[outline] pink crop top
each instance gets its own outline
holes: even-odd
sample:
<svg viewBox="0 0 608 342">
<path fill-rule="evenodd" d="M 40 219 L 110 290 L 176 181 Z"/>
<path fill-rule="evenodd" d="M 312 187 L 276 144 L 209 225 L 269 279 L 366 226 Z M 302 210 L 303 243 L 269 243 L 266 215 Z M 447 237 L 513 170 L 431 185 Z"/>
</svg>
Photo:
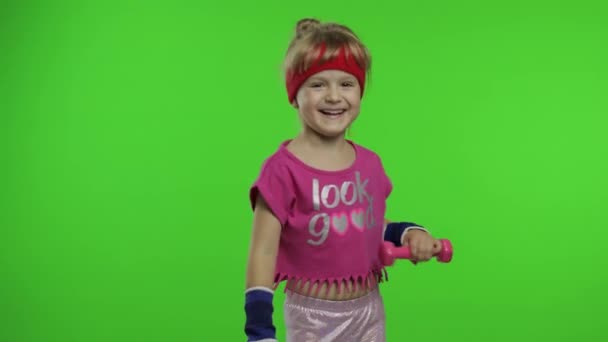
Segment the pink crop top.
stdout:
<svg viewBox="0 0 608 342">
<path fill-rule="evenodd" d="M 314 282 L 336 282 L 340 292 L 344 281 L 355 281 L 367 286 L 373 286 L 372 278 L 380 283 L 386 276 L 386 272 L 379 258 L 387 200 L 393 186 L 384 171 L 379 155 L 350 141 L 356 152 L 356 160 L 349 168 L 338 171 L 324 171 L 313 168 L 295 157 L 286 147 L 289 141 L 285 141 L 263 164 L 260 174 L 250 190 L 250 200 L 253 208 L 258 194 L 262 195 L 269 207 L 282 225 L 282 229 L 276 266 L 275 289 L 282 280 L 301 280 Z"/>
</svg>

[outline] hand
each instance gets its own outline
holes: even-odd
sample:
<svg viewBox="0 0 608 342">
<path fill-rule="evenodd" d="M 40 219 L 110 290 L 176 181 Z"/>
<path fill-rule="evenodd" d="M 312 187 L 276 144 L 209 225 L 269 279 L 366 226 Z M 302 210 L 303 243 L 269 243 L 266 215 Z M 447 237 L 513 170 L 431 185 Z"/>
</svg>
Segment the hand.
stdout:
<svg viewBox="0 0 608 342">
<path fill-rule="evenodd" d="M 402 245 L 405 246 L 409 246 L 412 256 L 411 261 L 415 264 L 419 261 L 428 261 L 436 254 L 440 252 L 441 248 L 441 243 L 435 239 L 428 233 L 419 229 L 412 229 L 407 232 L 403 238 Z"/>
</svg>

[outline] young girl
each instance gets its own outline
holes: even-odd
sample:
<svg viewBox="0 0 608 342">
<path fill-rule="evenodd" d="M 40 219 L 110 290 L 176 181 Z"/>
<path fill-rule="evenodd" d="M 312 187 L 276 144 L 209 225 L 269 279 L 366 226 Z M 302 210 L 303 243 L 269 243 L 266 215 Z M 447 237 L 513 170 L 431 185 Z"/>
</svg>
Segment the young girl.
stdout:
<svg viewBox="0 0 608 342">
<path fill-rule="evenodd" d="M 296 34 L 288 49 L 285 62 L 285 79 L 289 101 L 297 111 L 302 124 L 302 130 L 294 139 L 284 141 L 264 163 L 259 176 L 249 192 L 254 215 L 246 287 L 246 333 L 249 341 L 276 341 L 272 316 L 274 291 L 280 282 L 286 280 L 284 313 L 287 341 L 385 341 L 384 305 L 377 287 L 387 276 L 379 257 L 382 240 L 392 241 L 396 246 L 409 245 L 415 262 L 428 260 L 440 250 L 440 244 L 422 226 L 406 222 L 390 223 L 385 218 L 386 200 L 393 188 L 377 154 L 345 138 L 345 132 L 358 116 L 367 74 L 370 70 L 371 58 L 368 50 L 349 28 L 335 23 L 322 23 L 314 19 L 303 19 L 297 23 Z"/>
</svg>

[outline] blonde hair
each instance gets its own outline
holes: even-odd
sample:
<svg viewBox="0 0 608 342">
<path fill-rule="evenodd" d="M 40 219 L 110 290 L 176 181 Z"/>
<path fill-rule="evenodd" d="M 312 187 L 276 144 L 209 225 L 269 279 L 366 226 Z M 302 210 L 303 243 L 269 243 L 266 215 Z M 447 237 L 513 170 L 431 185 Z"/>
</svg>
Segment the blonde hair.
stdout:
<svg viewBox="0 0 608 342">
<path fill-rule="evenodd" d="M 292 72 L 299 73 L 306 72 L 313 62 L 324 63 L 335 58 L 339 55 L 341 48 L 345 48 L 345 54 L 353 56 L 355 60 L 368 77 L 371 71 L 371 56 L 368 50 L 355 33 L 349 28 L 343 25 L 335 23 L 321 23 L 318 19 L 306 18 L 298 21 L 296 25 L 295 35 L 290 43 L 284 60 L 283 69 L 284 74 L 288 74 Z M 325 47 L 324 55 L 319 57 L 323 44 Z"/>
</svg>

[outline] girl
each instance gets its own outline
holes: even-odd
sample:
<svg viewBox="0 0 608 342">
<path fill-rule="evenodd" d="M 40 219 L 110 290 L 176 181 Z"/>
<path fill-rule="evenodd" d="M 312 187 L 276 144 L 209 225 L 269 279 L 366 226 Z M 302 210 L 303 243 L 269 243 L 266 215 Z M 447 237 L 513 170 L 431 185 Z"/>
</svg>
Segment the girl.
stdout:
<svg viewBox="0 0 608 342">
<path fill-rule="evenodd" d="M 286 281 L 284 315 L 288 341 L 385 341 L 384 305 L 377 287 L 387 276 L 378 254 L 383 240 L 392 241 L 396 246 L 409 245 L 415 261 L 427 261 L 440 250 L 440 244 L 422 226 L 406 222 L 390 223 L 385 218 L 386 200 L 393 188 L 377 154 L 345 138 L 345 132 L 358 116 L 367 74 L 370 70 L 371 58 L 367 49 L 350 29 L 340 24 L 320 22 L 314 19 L 302 19 L 297 23 L 296 34 L 288 48 L 284 68 L 288 100 L 297 111 L 302 124 L 301 132 L 291 140 L 284 141 L 264 163 L 258 178 L 250 189 L 250 199 L 254 214 L 246 287 L 246 333 L 249 341 L 276 341 L 275 330 L 272 319 L 274 290 L 280 282 Z"/>
</svg>

